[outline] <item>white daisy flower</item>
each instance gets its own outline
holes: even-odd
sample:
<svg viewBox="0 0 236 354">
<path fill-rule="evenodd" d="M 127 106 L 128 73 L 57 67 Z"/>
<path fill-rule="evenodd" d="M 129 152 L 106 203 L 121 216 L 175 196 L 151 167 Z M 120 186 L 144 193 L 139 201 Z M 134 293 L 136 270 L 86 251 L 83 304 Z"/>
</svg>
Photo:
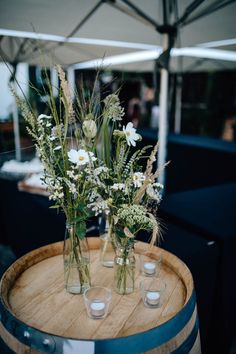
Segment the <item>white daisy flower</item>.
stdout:
<svg viewBox="0 0 236 354">
<path fill-rule="evenodd" d="M 133 183 L 135 187 L 136 188 L 140 188 L 145 180 L 145 175 L 141 172 L 135 172 L 132 177 Z"/>
<path fill-rule="evenodd" d="M 141 137 L 140 135 L 136 133 L 136 129 L 133 127 L 133 123 L 131 122 L 129 122 L 125 128 L 123 125 L 123 131 L 126 137 L 127 143 L 129 145 L 136 146 L 136 142 L 138 139 L 139 141 Z"/>
<path fill-rule="evenodd" d="M 94 157 L 94 153 L 85 151 L 84 149 L 79 149 L 78 151 L 74 149 L 71 149 L 68 153 L 69 161 L 73 163 L 73 164 L 80 165 L 84 165 L 90 162 L 90 161 L 94 161 L 97 159 Z"/>
</svg>

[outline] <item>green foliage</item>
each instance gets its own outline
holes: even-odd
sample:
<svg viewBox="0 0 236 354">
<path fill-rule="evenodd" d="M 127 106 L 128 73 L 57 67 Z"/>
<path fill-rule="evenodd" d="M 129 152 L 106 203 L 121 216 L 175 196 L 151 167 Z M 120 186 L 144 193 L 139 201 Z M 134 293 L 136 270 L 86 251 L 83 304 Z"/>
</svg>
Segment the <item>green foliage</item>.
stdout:
<svg viewBox="0 0 236 354">
<path fill-rule="evenodd" d="M 78 238 L 82 240 L 85 236 L 86 232 L 86 222 L 84 221 L 79 221 L 81 222 L 77 222 L 76 225 L 76 234 Z"/>
</svg>

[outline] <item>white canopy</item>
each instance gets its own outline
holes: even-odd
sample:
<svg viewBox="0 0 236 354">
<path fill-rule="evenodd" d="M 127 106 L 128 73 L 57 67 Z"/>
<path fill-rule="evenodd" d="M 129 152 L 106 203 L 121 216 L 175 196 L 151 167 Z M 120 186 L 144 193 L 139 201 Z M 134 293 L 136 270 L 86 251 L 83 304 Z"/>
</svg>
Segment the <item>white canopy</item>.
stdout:
<svg viewBox="0 0 236 354">
<path fill-rule="evenodd" d="M 56 62 L 67 65 L 83 62 L 89 60 L 140 51 L 149 50 L 162 47 L 162 35 L 157 30 L 163 23 L 163 1 L 159 0 L 137 0 L 130 3 L 137 7 L 153 24 L 140 17 L 129 5 L 130 1 L 118 0 L 114 1 L 85 0 L 42 0 L 38 1 L 32 0 L 0 0 L 0 45 L 2 56 L 10 62 L 28 62 L 32 64 L 42 64 Z M 203 1 L 185 0 L 170 0 L 165 2 L 168 6 L 169 20 L 173 24 L 187 11 L 191 10 L 192 3 L 198 5 L 179 27 L 178 36 L 175 46 L 183 48 L 202 45 L 205 49 L 203 53 L 199 48 L 195 48 L 195 53 L 185 50 L 183 66 L 187 69 L 190 65 L 191 69 L 196 57 L 198 61 L 198 67 L 208 69 L 227 68 L 231 69 L 236 67 L 235 55 L 230 60 L 224 54 L 219 61 L 211 60 L 204 61 L 204 65 L 199 65 L 199 58 L 220 57 L 217 53 L 209 54 L 206 48 L 215 48 L 232 52 L 236 47 L 236 28 L 235 24 L 236 2 L 231 0 L 207 0 Z M 133 61 L 128 64 L 117 65 L 113 68 L 141 71 L 153 71 L 153 55 L 150 59 L 144 59 L 142 63 Z M 172 68 L 176 69 L 176 60 L 171 61 Z M 43 60 L 40 52 L 45 54 Z M 183 55 L 180 51 L 177 55 Z M 208 43 L 215 41 L 218 43 Z"/>
<path fill-rule="evenodd" d="M 171 68 L 177 70 L 188 69 L 190 64 L 192 70 L 199 68 L 203 69 L 202 59 L 205 69 L 221 67 L 229 69 L 236 68 L 236 29 L 235 22 L 236 4 L 234 0 L 130 0 L 36 0 L 0 0 L 0 56 L 5 60 L 13 63 L 26 62 L 33 64 L 49 64 L 54 62 L 66 65 L 76 64 L 75 68 L 82 68 L 89 67 L 85 61 L 97 60 L 89 65 L 99 65 L 97 59 L 106 57 L 106 65 L 111 65 L 113 60 L 116 64 L 112 69 L 122 69 L 140 71 L 153 71 L 155 61 L 162 52 L 162 48 L 166 51 L 162 57 L 160 108 L 160 120 L 159 139 L 160 143 L 159 166 L 165 162 L 167 133 L 168 129 L 167 123 L 168 75 L 167 69 L 169 53 L 172 57 L 183 57 L 182 61 L 171 60 Z M 172 34 L 177 31 L 177 39 L 174 43 Z M 197 65 L 192 61 L 197 59 Z M 131 55 L 127 60 L 127 54 Z"/>
</svg>

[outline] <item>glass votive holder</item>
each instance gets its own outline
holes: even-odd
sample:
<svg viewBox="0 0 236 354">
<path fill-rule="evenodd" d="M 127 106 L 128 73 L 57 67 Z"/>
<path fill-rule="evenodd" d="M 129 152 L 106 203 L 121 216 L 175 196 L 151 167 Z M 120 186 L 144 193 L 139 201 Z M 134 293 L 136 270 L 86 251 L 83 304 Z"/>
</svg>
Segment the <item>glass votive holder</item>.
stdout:
<svg viewBox="0 0 236 354">
<path fill-rule="evenodd" d="M 109 307 L 111 301 L 112 293 L 110 289 L 104 287 L 96 286 L 95 287 L 91 287 L 85 290 L 83 294 L 84 300 L 86 307 L 88 316 L 93 319 L 101 319 L 106 317 L 108 313 Z"/>
<path fill-rule="evenodd" d="M 160 273 L 161 267 L 162 258 L 160 257 L 156 259 L 152 258 L 147 255 L 143 254 L 145 255 L 140 255 L 140 268 L 142 275 L 149 277 L 158 277 Z"/>
<path fill-rule="evenodd" d="M 162 306 L 164 293 L 166 286 L 165 282 L 159 278 L 152 277 L 154 278 L 149 278 L 143 279 L 140 283 L 140 289 L 143 302 L 146 307 L 153 308 L 157 308 Z"/>
</svg>

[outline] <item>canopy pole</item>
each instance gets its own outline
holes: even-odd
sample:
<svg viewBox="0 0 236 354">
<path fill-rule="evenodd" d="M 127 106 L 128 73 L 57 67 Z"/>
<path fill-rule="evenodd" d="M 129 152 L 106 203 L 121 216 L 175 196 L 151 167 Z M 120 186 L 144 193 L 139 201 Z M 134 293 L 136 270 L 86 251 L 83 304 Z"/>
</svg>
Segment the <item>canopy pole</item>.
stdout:
<svg viewBox="0 0 236 354">
<path fill-rule="evenodd" d="M 16 99 L 14 99 L 13 106 L 13 125 L 14 135 L 15 153 L 15 157 L 17 161 L 21 161 L 21 153 L 20 138 L 19 119 L 18 109 L 16 101 Z M 16 91 L 16 86 L 15 79 L 12 83 L 15 93 Z"/>
<path fill-rule="evenodd" d="M 72 100 L 74 100 L 75 96 L 75 71 L 72 66 L 71 66 L 67 68 L 67 78 L 70 90 L 70 92 Z"/>
<path fill-rule="evenodd" d="M 159 127 L 158 138 L 159 142 L 158 165 L 158 169 L 162 167 L 166 163 L 167 149 L 168 124 L 168 86 L 169 74 L 167 68 L 162 68 L 160 78 L 160 110 Z M 165 33 L 163 35 L 163 52 L 168 49 L 169 43 L 169 34 Z M 158 178 L 158 181 L 164 185 L 165 185 L 165 169 Z"/>
</svg>

